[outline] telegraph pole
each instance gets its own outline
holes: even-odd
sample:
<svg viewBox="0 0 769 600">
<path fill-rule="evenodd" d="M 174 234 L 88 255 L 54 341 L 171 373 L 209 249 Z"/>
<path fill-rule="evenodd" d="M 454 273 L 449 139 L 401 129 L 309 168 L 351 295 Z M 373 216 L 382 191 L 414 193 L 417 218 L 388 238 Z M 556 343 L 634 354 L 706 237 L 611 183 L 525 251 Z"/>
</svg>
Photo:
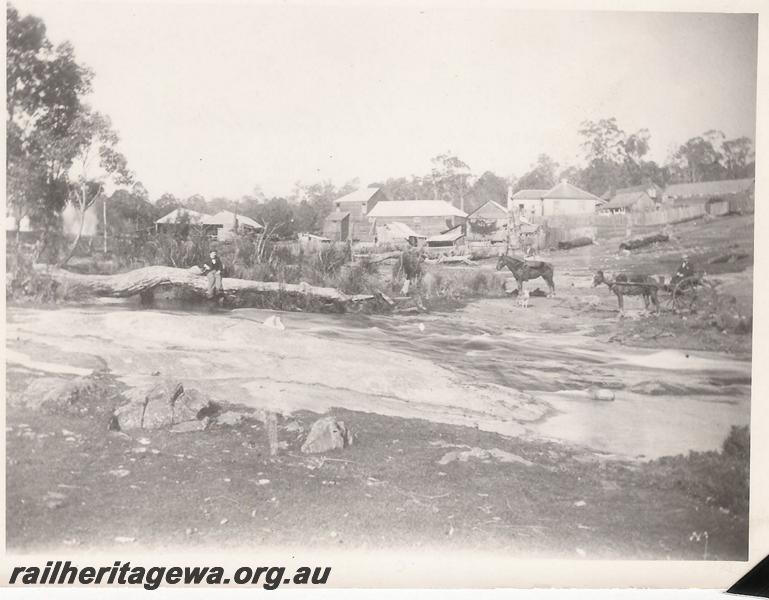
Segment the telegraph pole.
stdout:
<svg viewBox="0 0 769 600">
<path fill-rule="evenodd" d="M 506 245 L 506 254 L 509 253 L 511 238 L 511 233 L 515 235 L 515 238 L 520 246 L 520 228 L 518 216 L 514 209 L 512 197 L 512 186 L 508 186 L 507 195 L 507 203 L 508 221 Z"/>
<path fill-rule="evenodd" d="M 103 224 L 104 228 L 103 235 L 103 241 L 104 253 L 106 256 L 108 250 L 107 245 L 107 217 L 106 204 L 107 206 L 106 197 L 103 200 Z"/>
</svg>

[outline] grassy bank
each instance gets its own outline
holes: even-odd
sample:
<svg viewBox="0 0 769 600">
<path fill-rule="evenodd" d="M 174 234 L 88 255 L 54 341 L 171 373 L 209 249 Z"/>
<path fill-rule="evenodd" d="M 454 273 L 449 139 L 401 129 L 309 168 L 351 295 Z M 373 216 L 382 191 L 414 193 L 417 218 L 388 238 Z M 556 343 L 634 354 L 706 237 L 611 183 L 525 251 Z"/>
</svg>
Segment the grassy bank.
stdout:
<svg viewBox="0 0 769 600">
<path fill-rule="evenodd" d="M 111 409 L 123 402 L 121 385 L 103 373 L 104 392 L 90 399 L 83 416 L 32 411 L 9 405 L 7 443 L 9 488 L 7 502 L 9 549 L 73 546 L 84 548 L 111 542 L 117 536 L 136 538 L 135 544 L 144 547 L 175 545 L 210 547 L 268 544 L 347 548 L 413 548 L 439 546 L 445 550 L 476 549 L 531 557 L 673 559 L 745 559 L 747 550 L 747 432 L 733 431 L 721 451 L 666 458 L 646 463 L 606 461 L 595 454 L 556 443 L 504 437 L 470 428 L 335 409 L 332 413 L 355 432 L 354 446 L 322 456 L 307 456 L 298 451 L 305 433 L 318 415 L 303 411 L 279 423 L 279 439 L 284 445 L 277 457 L 269 457 L 266 434 L 260 421 L 254 417 L 234 426 L 214 425 L 204 432 L 185 434 L 151 431 L 133 437 L 107 432 Z M 445 462 L 446 454 L 469 447 L 506 452 L 519 458 L 514 462 L 499 462 L 491 457 Z M 29 375 L 11 372 L 8 379 L 9 396 L 20 393 L 29 382 Z"/>
<path fill-rule="evenodd" d="M 381 262 L 371 261 L 366 253 L 353 260 L 351 246 L 343 243 L 304 247 L 298 243 L 275 242 L 258 237 L 240 237 L 225 243 L 212 242 L 204 235 L 192 232 L 185 238 L 164 234 L 148 236 L 141 245 L 131 238 L 108 254 L 89 251 L 85 246 L 67 264 L 67 269 L 84 274 L 115 274 L 147 266 L 160 265 L 182 268 L 202 265 L 211 249 L 216 249 L 226 267 L 225 277 L 289 284 L 305 283 L 315 286 L 336 288 L 346 294 L 376 294 L 380 292 L 396 297 L 402 295 L 403 285 L 408 276 L 412 283 L 408 294 L 414 300 L 410 305 L 436 309 L 455 308 L 474 298 L 502 295 L 505 276 L 472 268 L 452 267 L 425 263 L 416 251 L 402 248 L 400 257 Z M 41 253 L 35 245 L 8 246 L 6 299 L 16 302 L 50 303 L 80 301 L 81 297 L 73 297 L 72 291 L 57 284 L 33 268 L 34 260 L 44 255 L 52 265 L 59 254 L 52 250 Z M 254 294 L 237 299 L 236 305 L 270 309 L 324 311 L 328 306 L 279 293 L 270 295 Z M 186 306 L 201 302 L 183 291 L 162 290 L 166 299 Z M 364 307 L 368 311 L 386 311 L 391 309 L 385 302 Z"/>
</svg>

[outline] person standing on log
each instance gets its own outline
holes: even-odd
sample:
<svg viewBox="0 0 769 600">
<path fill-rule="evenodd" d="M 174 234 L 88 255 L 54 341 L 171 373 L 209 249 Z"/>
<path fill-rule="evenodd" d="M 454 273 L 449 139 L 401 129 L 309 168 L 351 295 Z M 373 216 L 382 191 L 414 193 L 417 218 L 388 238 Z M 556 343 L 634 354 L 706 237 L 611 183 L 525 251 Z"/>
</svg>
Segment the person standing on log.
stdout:
<svg viewBox="0 0 769 600">
<path fill-rule="evenodd" d="M 207 275 L 208 281 L 207 296 L 210 300 L 218 296 L 223 296 L 224 291 L 223 289 L 222 278 L 224 271 L 224 266 L 218 255 L 216 250 L 211 250 L 209 254 L 209 259 L 203 264 L 203 272 Z"/>
</svg>

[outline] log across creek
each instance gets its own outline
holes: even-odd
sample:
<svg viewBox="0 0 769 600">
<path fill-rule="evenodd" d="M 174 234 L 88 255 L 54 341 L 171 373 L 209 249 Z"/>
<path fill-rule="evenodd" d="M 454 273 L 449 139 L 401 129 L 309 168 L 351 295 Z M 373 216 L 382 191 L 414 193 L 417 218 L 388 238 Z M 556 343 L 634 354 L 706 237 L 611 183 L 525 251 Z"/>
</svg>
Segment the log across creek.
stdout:
<svg viewBox="0 0 769 600">
<path fill-rule="evenodd" d="M 207 278 L 195 268 L 185 269 L 163 266 L 144 267 L 123 273 L 110 275 L 81 274 L 45 265 L 36 265 L 36 269 L 39 273 L 52 279 L 75 293 L 101 297 L 125 298 L 139 295 L 143 298 L 150 298 L 154 290 L 161 287 L 181 288 L 195 295 L 205 297 L 207 289 Z M 306 283 L 291 284 L 276 282 L 269 282 L 231 278 L 223 278 L 224 292 L 226 296 L 235 297 L 252 293 L 277 294 L 287 294 L 343 304 L 373 300 L 376 296 L 363 294 L 348 295 L 335 288 L 313 286 Z"/>
</svg>

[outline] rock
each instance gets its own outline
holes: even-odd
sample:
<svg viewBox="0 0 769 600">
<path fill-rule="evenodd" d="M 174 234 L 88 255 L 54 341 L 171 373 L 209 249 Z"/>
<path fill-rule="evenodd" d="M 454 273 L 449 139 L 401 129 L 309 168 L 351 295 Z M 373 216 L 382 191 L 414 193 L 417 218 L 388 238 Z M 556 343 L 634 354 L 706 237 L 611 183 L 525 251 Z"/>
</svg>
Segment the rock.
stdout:
<svg viewBox="0 0 769 600">
<path fill-rule="evenodd" d="M 143 429 L 160 429 L 167 428 L 174 424 L 174 404 L 177 398 L 184 393 L 184 389 L 181 383 L 164 382 L 151 387 L 147 392 L 145 397 L 146 401 L 142 424 Z"/>
<path fill-rule="evenodd" d="M 128 476 L 130 473 L 130 471 L 126 469 L 115 469 L 109 471 L 109 474 L 114 476 L 118 478 L 122 478 Z"/>
<path fill-rule="evenodd" d="M 600 401 L 612 401 L 615 399 L 615 395 L 613 391 L 608 389 L 601 388 L 597 388 L 592 390 L 592 395 L 593 399 Z"/>
<path fill-rule="evenodd" d="M 127 392 L 128 403 L 118 408 L 114 413 L 111 428 L 123 431 L 135 429 L 171 429 L 188 422 L 193 423 L 175 431 L 199 431 L 206 428 L 208 424 L 206 413 L 213 410 L 213 404 L 206 395 L 195 389 L 185 389 L 180 382 L 163 382 L 146 388 L 132 389 Z"/>
<path fill-rule="evenodd" d="M 181 423 L 185 421 L 202 419 L 205 412 L 210 408 L 212 403 L 208 397 L 198 390 L 194 389 L 184 389 L 173 404 L 173 423 Z"/>
<path fill-rule="evenodd" d="M 73 379 L 66 379 L 51 377 L 42 377 L 34 380 L 20 397 L 20 403 L 30 409 L 42 409 L 48 412 L 76 414 L 82 414 L 88 411 L 87 400 L 99 392 L 99 383 L 90 377 L 80 377 Z"/>
<path fill-rule="evenodd" d="M 196 420 L 186 421 L 175 425 L 169 430 L 173 433 L 185 433 L 201 431 L 205 430 L 209 423 L 208 417 L 201 420 Z"/>
<path fill-rule="evenodd" d="M 487 450 L 477 447 L 471 447 L 466 450 L 456 450 L 446 453 L 438 462 L 439 465 L 445 465 L 456 461 L 467 462 L 471 457 L 483 461 L 489 461 L 494 459 L 500 462 L 509 463 L 518 463 L 527 466 L 534 466 L 534 463 L 514 454 L 495 448 Z"/>
<path fill-rule="evenodd" d="M 658 381 L 649 380 L 640 382 L 630 387 L 629 390 L 635 393 L 647 395 L 685 395 L 691 393 L 691 388 L 687 386 Z"/>
<path fill-rule="evenodd" d="M 220 425 L 235 426 L 247 419 L 249 415 L 245 413 L 234 411 L 226 411 L 216 417 L 216 422 Z"/>
<path fill-rule="evenodd" d="M 275 315 L 272 315 L 265 320 L 263 324 L 269 327 L 280 330 L 285 330 L 285 327 L 282 322 L 279 316 Z"/>
<path fill-rule="evenodd" d="M 319 453 L 350 446 L 353 442 L 353 436 L 342 421 L 338 421 L 333 417 L 329 416 L 317 420 L 313 424 L 301 448 L 302 453 Z"/>
<path fill-rule="evenodd" d="M 300 422 L 294 420 L 289 422 L 283 427 L 286 432 L 292 432 L 303 433 L 304 429 Z"/>
<path fill-rule="evenodd" d="M 508 463 L 517 463 L 526 466 L 534 466 L 534 463 L 514 454 L 495 448 L 488 451 L 491 456 L 499 462 Z"/>
</svg>

